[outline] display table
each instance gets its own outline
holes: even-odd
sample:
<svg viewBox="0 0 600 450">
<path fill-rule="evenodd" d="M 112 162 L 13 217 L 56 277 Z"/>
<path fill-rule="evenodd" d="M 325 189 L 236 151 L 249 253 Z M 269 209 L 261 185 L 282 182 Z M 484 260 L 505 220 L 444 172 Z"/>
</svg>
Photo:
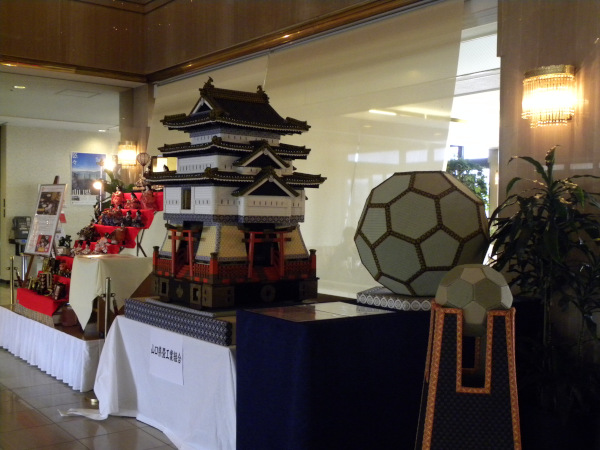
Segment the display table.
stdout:
<svg viewBox="0 0 600 450">
<path fill-rule="evenodd" d="M 400 312 L 384 311 L 380 314 L 360 314 L 373 308 L 335 302 L 322 304 L 284 307 L 237 312 L 237 351 L 238 383 L 237 410 L 237 450 L 289 450 L 412 449 L 416 438 L 429 328 L 429 312 Z"/>
<path fill-rule="evenodd" d="M 55 300 L 51 297 L 37 294 L 32 290 L 25 288 L 18 288 L 16 296 L 19 304 L 24 307 L 30 310 L 35 311 L 48 316 L 52 316 L 61 306 L 68 302 L 68 299 Z"/>
<path fill-rule="evenodd" d="M 200 340 L 180 335 L 183 341 L 183 386 L 165 380 L 151 374 L 150 367 L 152 336 L 158 331 L 173 335 L 174 333 L 132 320 L 119 315 L 110 330 L 100 360 L 94 390 L 100 405 L 100 418 L 105 418 L 109 415 L 131 416 L 164 432 L 179 449 L 235 449 L 236 439 L 236 374 L 234 349 L 213 344 Z"/>
<path fill-rule="evenodd" d="M 38 294 L 36 291 L 23 287 L 18 288 L 16 294 L 17 302 L 24 308 L 48 316 L 52 317 L 59 308 L 68 302 L 69 290 L 71 279 L 63 271 L 63 276 L 53 272 L 52 279 L 54 284 L 59 283 L 64 286 L 64 292 L 60 299 L 55 300 L 52 296 Z M 72 270 L 73 258 L 65 256 L 57 256 L 57 260 L 64 268 L 68 273 Z"/>
<path fill-rule="evenodd" d="M 0 345 L 16 356 L 39 368 L 43 371 L 64 382 L 76 390 L 83 392 L 91 390 L 93 386 L 101 350 L 104 340 L 83 340 L 70 335 L 15 313 L 8 307 L 0 307 Z"/>
<path fill-rule="evenodd" d="M 131 255 L 106 254 L 104 255 L 79 255 L 74 258 L 71 279 L 69 303 L 75 312 L 83 329 L 85 329 L 93 308 L 93 301 L 105 292 L 106 277 L 111 277 L 111 290 L 115 295 L 118 308 L 123 306 L 125 298 L 130 297 L 152 271 L 152 258 L 142 258 Z"/>
</svg>

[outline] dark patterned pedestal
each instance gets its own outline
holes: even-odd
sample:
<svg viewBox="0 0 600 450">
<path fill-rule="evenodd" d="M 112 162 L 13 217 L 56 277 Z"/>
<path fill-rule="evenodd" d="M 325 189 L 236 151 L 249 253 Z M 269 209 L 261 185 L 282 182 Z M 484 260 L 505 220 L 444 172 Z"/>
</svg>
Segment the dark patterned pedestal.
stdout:
<svg viewBox="0 0 600 450">
<path fill-rule="evenodd" d="M 514 309 L 488 312 L 487 335 L 481 338 L 473 338 L 473 363 L 466 369 L 463 360 L 463 350 L 469 342 L 465 342 L 462 331 L 462 310 L 441 307 L 434 304 L 432 310 L 430 333 L 422 403 L 427 408 L 423 408 L 419 428 L 419 446 L 423 449 L 467 450 L 496 449 L 520 449 L 521 445 L 514 351 Z"/>
</svg>

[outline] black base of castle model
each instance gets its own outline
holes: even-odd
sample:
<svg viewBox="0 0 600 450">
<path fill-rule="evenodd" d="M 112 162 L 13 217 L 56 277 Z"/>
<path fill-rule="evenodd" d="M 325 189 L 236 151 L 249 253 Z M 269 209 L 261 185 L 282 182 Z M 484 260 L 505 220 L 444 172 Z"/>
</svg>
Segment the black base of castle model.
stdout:
<svg viewBox="0 0 600 450">
<path fill-rule="evenodd" d="M 192 308 L 203 309 L 264 306 L 275 303 L 286 302 L 295 302 L 317 298 L 317 293 L 318 278 L 295 280 L 286 280 L 254 282 L 231 284 L 215 284 L 196 282 L 183 279 L 162 277 L 155 277 L 155 293 L 163 301 L 182 304 Z"/>
</svg>

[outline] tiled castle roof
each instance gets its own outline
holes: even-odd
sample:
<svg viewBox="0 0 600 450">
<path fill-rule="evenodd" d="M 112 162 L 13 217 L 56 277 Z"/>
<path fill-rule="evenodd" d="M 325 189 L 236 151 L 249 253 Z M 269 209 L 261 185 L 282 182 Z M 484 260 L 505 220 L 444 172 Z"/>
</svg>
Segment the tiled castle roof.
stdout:
<svg viewBox="0 0 600 450">
<path fill-rule="evenodd" d="M 152 184 L 173 185 L 196 184 L 213 184 L 237 186 L 254 183 L 256 179 L 268 172 L 271 167 L 265 167 L 258 175 L 244 174 L 240 174 L 236 172 L 222 171 L 215 168 L 207 168 L 204 172 L 194 173 L 159 172 L 146 174 L 147 181 Z M 312 187 L 317 188 L 324 182 L 326 178 L 320 175 L 306 174 L 296 172 L 290 175 L 280 176 L 279 178 L 289 186 L 296 189 L 300 189 Z"/>
<path fill-rule="evenodd" d="M 217 88 L 212 83 L 211 77 L 200 90 L 201 96 L 189 115 L 181 114 L 166 116 L 161 122 L 170 129 L 175 129 L 189 132 L 193 130 L 202 128 L 216 124 L 271 131 L 282 134 L 294 134 L 308 131 L 310 127 L 307 123 L 289 117 L 284 119 L 273 109 L 265 92 L 258 86 L 256 93 Z"/>
<path fill-rule="evenodd" d="M 250 143 L 237 143 L 225 141 L 218 137 L 213 137 L 211 142 L 199 144 L 193 144 L 187 142 L 172 144 L 165 144 L 157 149 L 165 156 L 188 156 L 218 153 L 239 154 L 241 156 L 253 154 L 258 146 L 263 145 L 264 141 L 257 141 Z M 290 159 L 306 159 L 311 151 L 304 146 L 297 146 L 281 143 L 275 146 L 270 146 L 275 154 L 281 158 Z"/>
</svg>

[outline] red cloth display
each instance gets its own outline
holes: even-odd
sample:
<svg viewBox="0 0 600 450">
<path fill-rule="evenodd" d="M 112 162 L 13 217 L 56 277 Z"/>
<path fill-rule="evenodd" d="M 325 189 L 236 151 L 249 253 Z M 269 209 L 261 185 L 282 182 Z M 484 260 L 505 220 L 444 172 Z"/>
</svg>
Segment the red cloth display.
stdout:
<svg viewBox="0 0 600 450">
<path fill-rule="evenodd" d="M 125 227 L 125 248 L 136 248 L 136 238 L 140 231 L 140 230 L 149 228 L 153 221 L 155 210 L 139 210 L 143 218 L 144 228 L 132 227 Z M 107 232 L 109 235 L 118 227 L 95 224 L 94 226 L 97 232 L 103 237 Z M 137 210 L 132 210 L 132 216 L 135 217 Z M 126 209 L 122 209 L 124 215 L 128 210 Z M 109 249 L 109 253 L 116 253 L 114 252 Z M 116 246 L 120 246 L 120 242 L 119 244 L 113 244 Z"/>
<path fill-rule="evenodd" d="M 107 253 L 115 254 L 119 253 L 122 247 L 127 248 L 136 248 L 136 239 L 141 230 L 149 228 L 154 220 L 155 211 L 163 211 L 163 191 L 153 193 L 156 200 L 156 209 L 134 209 L 122 208 L 123 217 L 129 211 L 131 211 L 132 218 L 135 219 L 138 210 L 142 216 L 143 228 L 131 226 L 125 227 L 125 234 L 124 245 L 120 242 L 107 245 Z M 106 225 L 94 224 L 95 231 L 102 237 L 108 233 L 109 235 L 119 227 Z M 131 198 L 131 193 L 124 193 L 125 203 Z M 92 253 L 95 250 L 96 242 L 89 243 Z M 141 193 L 136 193 L 137 199 L 141 198 Z"/>
<path fill-rule="evenodd" d="M 60 300 L 55 300 L 50 297 L 40 295 L 26 288 L 17 288 L 17 299 L 19 304 L 28 309 L 39 312 L 46 315 L 51 316 L 54 314 L 59 307 L 68 302 L 68 297 Z"/>
<path fill-rule="evenodd" d="M 156 200 L 156 211 L 162 211 L 163 209 L 163 198 L 164 193 L 161 191 L 154 191 L 154 196 Z M 124 195 L 126 201 L 130 199 L 131 197 L 131 193 L 125 193 Z M 140 199 L 141 193 L 137 192 L 136 195 L 137 198 Z"/>
<path fill-rule="evenodd" d="M 136 237 L 142 228 L 129 227 L 125 227 L 125 243 L 124 247 L 129 248 L 135 248 L 136 244 Z M 102 236 L 103 236 L 107 233 L 111 234 L 117 227 L 100 225 L 96 224 L 94 226 L 97 232 Z"/>
</svg>

